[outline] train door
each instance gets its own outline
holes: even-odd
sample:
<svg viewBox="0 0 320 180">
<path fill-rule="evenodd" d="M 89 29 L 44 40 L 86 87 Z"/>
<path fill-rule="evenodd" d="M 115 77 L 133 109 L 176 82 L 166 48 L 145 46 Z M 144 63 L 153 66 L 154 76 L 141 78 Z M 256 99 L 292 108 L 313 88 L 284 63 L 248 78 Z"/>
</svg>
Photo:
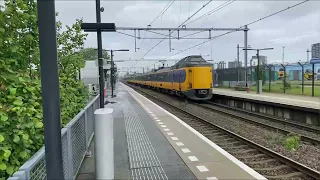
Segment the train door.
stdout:
<svg viewBox="0 0 320 180">
<path fill-rule="evenodd" d="M 173 73 L 173 90 L 178 91 L 179 91 L 179 71 L 177 70 L 175 70 L 171 73 Z"/>
<path fill-rule="evenodd" d="M 171 83 L 171 90 L 174 90 L 174 71 L 170 71 L 172 72 L 169 72 Z"/>
<path fill-rule="evenodd" d="M 188 77 L 187 75 L 188 81 L 188 85 L 186 86 L 189 86 L 185 89 L 192 89 L 193 81 L 193 75 L 192 74 L 193 68 L 189 68 L 188 71 Z"/>
<path fill-rule="evenodd" d="M 182 78 L 182 73 L 180 69 L 178 72 L 178 78 L 179 86 L 179 90 L 180 92 L 182 87 L 181 86 L 182 82 L 181 84 Z"/>
</svg>

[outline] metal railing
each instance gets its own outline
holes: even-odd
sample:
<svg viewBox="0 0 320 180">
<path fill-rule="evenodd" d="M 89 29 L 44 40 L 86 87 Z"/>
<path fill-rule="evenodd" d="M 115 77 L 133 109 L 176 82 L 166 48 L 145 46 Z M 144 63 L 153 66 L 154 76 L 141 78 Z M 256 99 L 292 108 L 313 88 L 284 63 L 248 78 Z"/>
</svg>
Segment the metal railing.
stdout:
<svg viewBox="0 0 320 180">
<path fill-rule="evenodd" d="M 64 178 L 70 180 L 75 178 L 79 170 L 86 153 L 94 134 L 94 111 L 100 107 L 99 102 L 99 94 L 80 112 L 61 130 L 62 151 L 63 161 Z M 46 178 L 45 155 L 45 149 L 43 146 L 38 152 L 34 154 L 31 158 L 20 167 L 18 171 L 13 174 L 14 175 L 7 180 L 44 180 L 48 178 Z"/>
</svg>

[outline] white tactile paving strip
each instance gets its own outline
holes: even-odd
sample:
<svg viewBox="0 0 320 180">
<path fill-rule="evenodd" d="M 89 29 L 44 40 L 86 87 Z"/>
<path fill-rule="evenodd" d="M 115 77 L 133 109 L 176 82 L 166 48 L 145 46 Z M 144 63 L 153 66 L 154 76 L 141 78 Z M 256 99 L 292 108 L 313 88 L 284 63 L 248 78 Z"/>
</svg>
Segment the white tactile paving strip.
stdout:
<svg viewBox="0 0 320 180">
<path fill-rule="evenodd" d="M 170 132 L 170 129 L 166 128 L 165 127 L 166 127 L 162 121 L 161 123 L 161 120 L 149 110 L 148 112 L 156 121 L 163 128 L 164 128 L 164 131 L 167 131 L 167 135 L 171 136 L 171 138 L 173 141 L 177 141 L 180 140 L 176 137 L 173 137 L 174 133 Z M 196 166 L 200 172 L 205 172 L 209 171 L 206 166 L 202 165 L 198 166 Z M 195 162 L 199 161 L 197 157 L 195 156 L 188 156 L 188 157 L 191 162 Z M 182 152 L 187 153 L 191 153 L 191 151 L 187 148 L 181 148 Z M 207 177 L 208 180 L 219 180 L 215 177 Z M 181 142 L 176 142 L 176 145 L 179 146 L 183 146 L 185 145 Z M 146 109 L 148 109 L 140 102 L 142 101 L 136 100 L 141 103 L 142 106 Z M 142 177 L 146 177 L 145 175 Z M 138 174 L 139 176 L 141 175 L 139 174 Z M 135 173 L 136 175 L 136 172 Z"/>
<path fill-rule="evenodd" d="M 143 179 L 168 179 L 162 167 L 154 149 L 137 114 L 132 106 L 125 105 L 125 103 L 131 103 L 125 99 L 123 103 L 125 108 L 123 108 L 126 131 L 127 137 L 130 168 L 131 172 L 132 179 L 136 180 Z"/>
</svg>

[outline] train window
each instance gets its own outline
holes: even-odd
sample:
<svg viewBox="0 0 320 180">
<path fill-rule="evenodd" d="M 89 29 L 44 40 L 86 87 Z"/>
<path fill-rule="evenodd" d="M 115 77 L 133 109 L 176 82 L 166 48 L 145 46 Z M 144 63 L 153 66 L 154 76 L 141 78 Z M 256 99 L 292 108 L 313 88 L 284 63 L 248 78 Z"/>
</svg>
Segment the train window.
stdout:
<svg viewBox="0 0 320 180">
<path fill-rule="evenodd" d="M 166 72 L 165 75 L 165 82 L 169 82 L 169 72 Z"/>
<path fill-rule="evenodd" d="M 171 70 L 169 73 L 169 80 L 170 82 L 173 81 L 173 72 Z"/>
<path fill-rule="evenodd" d="M 180 70 L 180 82 L 184 82 L 186 78 L 186 73 L 185 69 L 181 69 L 183 70 Z"/>
<path fill-rule="evenodd" d="M 173 74 L 173 80 L 174 82 L 178 82 L 178 71 L 174 71 Z"/>
</svg>

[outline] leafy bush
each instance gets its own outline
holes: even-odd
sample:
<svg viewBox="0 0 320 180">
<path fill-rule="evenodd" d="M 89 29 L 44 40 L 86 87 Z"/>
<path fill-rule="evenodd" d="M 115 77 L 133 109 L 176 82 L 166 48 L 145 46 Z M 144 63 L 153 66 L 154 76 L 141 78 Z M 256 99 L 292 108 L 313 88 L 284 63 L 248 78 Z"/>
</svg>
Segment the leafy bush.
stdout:
<svg viewBox="0 0 320 180">
<path fill-rule="evenodd" d="M 42 109 L 42 100 L 40 75 L 40 71 L 36 70 L 41 68 L 39 64 L 39 58 L 37 20 L 37 9 L 36 2 L 31 0 L 5 0 L 5 7 L 0 7 L 0 130 L 0 179 L 6 179 L 11 175 L 26 161 L 43 146 L 44 141 L 43 134 Z M 82 20 L 77 20 L 71 27 L 66 26 L 67 30 L 63 31 L 61 22 L 57 22 L 58 56 L 60 88 L 61 120 L 63 126 L 69 122 L 85 105 L 88 97 L 88 92 L 85 88 L 83 82 L 77 80 L 79 70 L 84 67 L 85 63 L 82 54 L 78 52 L 82 47 L 87 34 L 83 34 L 80 27 Z M 32 64 L 36 69 L 31 68 Z"/>
<path fill-rule="evenodd" d="M 294 134 L 291 134 L 287 135 L 287 136 L 283 144 L 285 148 L 291 151 L 294 151 L 298 149 L 300 144 L 300 136 Z"/>
<path fill-rule="evenodd" d="M 39 80 L 30 80 L 30 78 L 21 73 L 16 73 L 8 69 L 5 75 L 1 73 L 0 80 L 1 87 L 0 92 L 1 99 L 0 100 L 0 130 L 1 128 L 0 137 L 0 175 L 3 177 L 11 174 L 18 169 L 18 167 L 43 145 L 43 131 L 41 99 L 41 89 Z M 0 66 L 0 71 L 3 72 L 3 66 Z"/>
</svg>

